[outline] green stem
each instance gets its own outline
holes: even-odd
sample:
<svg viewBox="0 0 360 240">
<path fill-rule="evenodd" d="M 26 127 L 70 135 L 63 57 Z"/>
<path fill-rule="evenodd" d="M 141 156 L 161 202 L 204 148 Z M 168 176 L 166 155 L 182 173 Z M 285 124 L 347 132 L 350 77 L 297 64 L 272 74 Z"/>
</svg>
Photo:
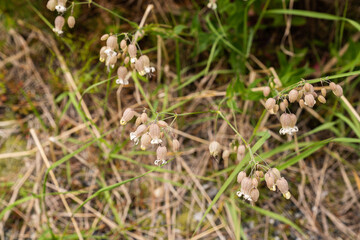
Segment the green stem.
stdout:
<svg viewBox="0 0 360 240">
<path fill-rule="evenodd" d="M 149 107 L 153 114 L 157 113 L 156 112 L 151 103 L 147 97 L 140 83 L 139 82 L 137 75 L 137 74 L 134 70 L 132 73 L 132 77 L 134 81 L 136 86 L 137 86 L 139 90 Z"/>
</svg>

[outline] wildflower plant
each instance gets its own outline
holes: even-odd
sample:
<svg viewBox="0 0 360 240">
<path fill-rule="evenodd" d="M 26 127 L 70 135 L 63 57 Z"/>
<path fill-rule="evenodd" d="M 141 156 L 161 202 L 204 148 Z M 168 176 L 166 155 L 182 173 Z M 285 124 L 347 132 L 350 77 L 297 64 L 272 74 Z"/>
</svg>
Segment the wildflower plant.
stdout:
<svg viewBox="0 0 360 240">
<path fill-rule="evenodd" d="M 25 151 L 14 144 L 14 153 L 0 152 L 0 159 L 21 158 L 25 171 L 21 178 L 1 184 L 1 189 L 13 189 L 13 194 L 4 193 L 0 213 L 0 234 L 4 239 L 39 238 L 69 238 L 164 239 L 201 238 L 218 239 L 263 238 L 276 239 L 280 228 L 284 239 L 307 239 L 307 234 L 331 239 L 343 231 L 345 239 L 355 239 L 359 227 L 351 222 L 360 219 L 354 212 L 355 193 L 343 210 L 333 213 L 338 187 L 344 182 L 351 193 L 356 191 L 350 183 L 357 182 L 356 167 L 360 130 L 357 101 L 359 24 L 347 17 L 350 1 L 336 1 L 336 15 L 320 13 L 301 8 L 302 1 L 239 1 L 217 0 L 191 1 L 154 1 L 154 5 L 141 1 L 106 2 L 106 7 L 95 1 L 48 0 L 43 2 L 27 1 L 29 5 L 53 32 L 43 31 L 32 21 L 13 21 L 14 26 L 8 26 L 9 37 L 0 36 L 1 46 L 6 46 L 1 52 L 0 75 L 6 79 L 6 85 L 0 84 L 0 114 L 9 107 L 5 97 L 21 89 L 28 112 L 10 102 L 11 110 L 17 114 L 15 121 L 1 121 L 1 136 L 6 139 L 9 132 L 16 134 L 16 140 L 27 140 Z M 334 29 L 318 32 L 330 39 L 327 45 L 320 36 L 309 48 L 302 24 L 311 27 L 307 18 L 336 21 Z M 74 8 L 88 5 L 87 13 L 75 19 Z M 309 131 L 315 125 L 306 114 L 314 115 L 322 125 Z M 67 31 L 75 26 L 78 37 L 68 38 Z M 43 17 L 39 4 L 53 13 Z M 26 126 L 30 128 L 21 139 L 18 135 Z M 354 167 L 353 175 L 346 175 L 346 169 Z M 282 195 L 274 205 L 268 200 Z M 329 139 L 318 131 L 328 130 Z M 139 25 L 122 16 L 139 20 Z M 16 200 L 32 189 L 31 195 Z M 15 46 L 15 55 L 7 51 Z M 281 209 L 285 204 L 291 214 Z M 329 95 L 335 95 L 339 100 L 334 101 Z M 339 203 L 348 201 L 347 194 Z M 7 11 L 0 11 L 7 20 Z M 324 24 L 315 24 L 322 31 Z M 345 77 L 346 82 L 335 84 Z M 19 83 L 15 91 L 13 82 Z"/>
<path fill-rule="evenodd" d="M 303 80 L 294 86 L 286 89 L 279 92 L 275 87 L 273 89 L 277 96 L 268 98 L 265 103 L 265 109 L 271 114 L 277 114 L 279 111 L 283 113 L 280 116 L 280 122 L 282 127 L 279 132 L 280 134 L 285 135 L 285 134 L 292 135 L 300 130 L 298 128 L 296 125 L 297 120 L 297 116 L 290 112 L 290 105 L 297 102 L 299 107 L 303 108 L 307 107 L 312 108 L 316 105 L 316 103 L 326 104 L 326 99 L 327 91 L 329 88 L 336 97 L 341 97 L 343 94 L 343 90 L 341 86 L 332 82 L 327 80 L 321 81 L 321 87 L 317 87 L 318 91 L 316 91 L 313 85 Z M 271 90 L 270 87 L 265 87 L 263 90 L 263 94 L 265 97 L 269 96 Z M 329 85 L 327 87 L 323 86 L 324 83 Z"/>
<path fill-rule="evenodd" d="M 157 166 L 166 165 L 168 158 L 168 150 L 167 146 L 171 146 L 174 153 L 180 150 L 180 143 L 174 134 L 172 126 L 176 117 L 174 119 L 170 125 L 165 121 L 158 119 L 159 114 L 156 115 L 155 119 L 149 118 L 146 112 L 138 113 L 134 110 L 130 108 L 126 108 L 120 121 L 120 125 L 126 125 L 130 121 L 137 115 L 136 120 L 134 124 L 134 131 L 130 133 L 130 139 L 136 147 L 140 142 L 140 149 L 144 151 L 150 149 L 156 149 L 156 159 L 153 164 Z"/>
</svg>

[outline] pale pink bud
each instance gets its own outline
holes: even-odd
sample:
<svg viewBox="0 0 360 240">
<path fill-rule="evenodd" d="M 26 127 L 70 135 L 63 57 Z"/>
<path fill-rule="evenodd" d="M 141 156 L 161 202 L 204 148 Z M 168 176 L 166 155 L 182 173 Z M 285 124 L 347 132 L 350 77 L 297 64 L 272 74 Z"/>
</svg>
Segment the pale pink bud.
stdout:
<svg viewBox="0 0 360 240">
<path fill-rule="evenodd" d="M 289 99 L 289 100 L 291 103 L 295 102 L 298 98 L 299 92 L 296 90 L 294 89 L 290 91 L 288 95 Z"/>
<path fill-rule="evenodd" d="M 149 133 L 152 139 L 151 142 L 151 144 L 159 144 L 163 141 L 160 138 L 160 129 L 158 125 L 154 123 L 152 124 L 151 124 L 149 129 Z"/>
<path fill-rule="evenodd" d="M 276 102 L 274 98 L 271 98 L 267 99 L 267 100 L 265 104 L 265 108 L 269 111 L 273 110 L 274 106 L 275 106 Z"/>
<path fill-rule="evenodd" d="M 139 61 L 141 61 L 143 63 L 144 69 L 146 73 L 150 73 L 151 72 L 150 63 L 149 57 L 147 55 L 143 55 L 139 57 Z"/>
<path fill-rule="evenodd" d="M 141 119 L 142 123 L 146 123 L 148 120 L 148 116 L 144 111 L 141 115 Z"/>
<path fill-rule="evenodd" d="M 106 41 L 106 43 L 107 47 L 108 47 L 113 50 L 117 50 L 118 48 L 117 37 L 113 35 L 111 35 L 111 37 L 110 35 Z"/>
<path fill-rule="evenodd" d="M 329 85 L 331 90 L 334 91 L 336 90 L 336 84 L 333 82 L 332 81 Z"/>
<path fill-rule="evenodd" d="M 105 41 L 109 38 L 109 34 L 105 34 L 103 35 L 102 35 L 100 39 L 101 41 Z"/>
<path fill-rule="evenodd" d="M 99 61 L 102 62 L 104 62 L 107 57 L 106 53 L 105 52 L 106 48 L 107 49 L 104 45 L 100 50 L 99 56 L 100 55 Z"/>
<path fill-rule="evenodd" d="M 135 68 L 141 76 L 144 76 L 146 74 L 143 63 L 140 59 L 136 61 L 135 64 Z"/>
<path fill-rule="evenodd" d="M 53 31 L 59 35 L 63 33 L 62 29 L 65 23 L 65 20 L 63 16 L 57 16 L 55 19 L 55 24 L 54 22 L 55 28 L 53 28 Z"/>
<path fill-rule="evenodd" d="M 322 88 L 321 91 L 321 95 L 322 93 L 323 97 L 326 97 L 327 92 L 325 88 Z"/>
<path fill-rule="evenodd" d="M 278 179 L 276 182 L 276 184 L 278 188 L 285 198 L 288 199 L 292 196 L 291 195 L 289 191 L 288 183 L 285 178 L 281 177 L 283 178 Z"/>
<path fill-rule="evenodd" d="M 275 191 L 276 189 L 275 184 L 275 180 L 273 176 L 268 172 L 265 175 L 265 181 L 267 186 L 271 191 Z"/>
<path fill-rule="evenodd" d="M 252 186 L 255 188 L 257 188 L 258 184 L 258 180 L 256 178 L 252 178 Z"/>
<path fill-rule="evenodd" d="M 108 65 L 112 68 L 114 68 L 117 61 L 117 57 L 118 56 L 114 55 L 112 56 L 111 56 L 108 62 Z"/>
<path fill-rule="evenodd" d="M 230 151 L 226 149 L 227 150 L 224 150 L 222 154 L 222 158 L 225 160 L 228 160 L 230 155 Z"/>
<path fill-rule="evenodd" d="M 156 153 L 157 155 L 157 160 L 153 163 L 156 165 L 164 164 L 166 163 L 167 155 L 167 148 L 164 146 L 159 146 L 157 149 Z"/>
<path fill-rule="evenodd" d="M 303 108 L 306 106 L 304 101 L 305 100 L 301 99 L 299 101 L 299 105 L 302 109 Z"/>
<path fill-rule="evenodd" d="M 210 155 L 214 157 L 217 157 L 219 154 L 221 150 L 221 146 L 220 145 L 217 141 L 212 141 L 209 146 Z"/>
<path fill-rule="evenodd" d="M 56 0 L 49 0 L 47 3 L 46 7 L 51 11 L 54 11 L 56 6 L 57 5 Z"/>
<path fill-rule="evenodd" d="M 128 108 L 124 111 L 124 112 L 122 117 L 120 121 L 120 124 L 123 125 L 124 125 L 134 117 L 135 113 L 136 112 L 132 110 L 134 109 Z"/>
<path fill-rule="evenodd" d="M 127 48 L 127 45 L 126 40 L 123 39 L 120 43 L 120 47 L 124 52 Z"/>
<path fill-rule="evenodd" d="M 265 97 L 269 96 L 269 95 L 271 91 L 270 87 L 267 86 L 263 88 L 263 94 Z"/>
<path fill-rule="evenodd" d="M 287 111 L 286 110 L 286 104 L 283 102 L 281 102 L 280 105 L 280 110 L 283 112 Z"/>
<path fill-rule="evenodd" d="M 319 95 L 318 97 L 318 101 L 324 104 L 326 103 L 326 100 L 324 96 L 323 95 Z"/>
<path fill-rule="evenodd" d="M 141 140 L 141 144 L 140 148 L 143 150 L 146 150 L 150 145 L 151 147 L 151 138 L 149 134 L 144 134 L 143 136 L 142 134 Z"/>
<path fill-rule="evenodd" d="M 174 152 L 178 152 L 180 148 L 180 143 L 177 139 L 173 139 L 172 142 L 172 147 Z"/>
<path fill-rule="evenodd" d="M 75 25 L 75 20 L 74 16 L 69 16 L 67 20 L 67 25 L 68 23 L 69 28 L 73 28 Z"/>
<path fill-rule="evenodd" d="M 258 201 L 259 197 L 259 190 L 257 188 L 253 188 L 250 192 L 251 201 L 256 202 Z"/>
<path fill-rule="evenodd" d="M 312 85 L 308 83 L 305 83 L 304 87 L 305 91 L 310 92 L 312 88 L 311 89 Z"/>
<path fill-rule="evenodd" d="M 244 178 L 241 182 L 241 191 L 245 194 L 249 195 L 250 192 L 253 187 L 252 182 L 252 180 L 248 177 L 244 177 Z"/>
<path fill-rule="evenodd" d="M 305 98 L 305 102 L 307 106 L 312 108 L 315 104 L 316 102 L 313 95 L 311 94 L 306 94 L 304 100 Z"/>
<path fill-rule="evenodd" d="M 130 44 L 128 47 L 128 52 L 130 57 L 131 63 L 135 63 L 137 59 L 136 58 L 137 53 L 137 49 L 135 45 L 136 44 Z"/>
<path fill-rule="evenodd" d="M 168 125 L 165 121 L 161 120 L 157 121 L 158 126 L 164 128 L 168 127 Z"/>
<path fill-rule="evenodd" d="M 244 171 L 240 171 L 237 176 L 237 182 L 239 183 L 243 182 L 242 181 L 246 176 L 246 172 Z"/>
<path fill-rule="evenodd" d="M 343 94 L 343 90 L 341 86 L 337 84 L 335 90 L 333 90 L 333 92 L 337 97 L 341 97 Z"/>
</svg>

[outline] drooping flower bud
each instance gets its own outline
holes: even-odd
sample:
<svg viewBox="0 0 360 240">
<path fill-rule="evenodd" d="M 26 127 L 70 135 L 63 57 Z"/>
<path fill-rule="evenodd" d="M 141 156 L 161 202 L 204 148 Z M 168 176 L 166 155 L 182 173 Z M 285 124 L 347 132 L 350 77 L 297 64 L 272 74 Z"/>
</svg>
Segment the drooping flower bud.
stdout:
<svg viewBox="0 0 360 240">
<path fill-rule="evenodd" d="M 265 97 L 269 96 L 269 95 L 271 91 L 270 87 L 267 86 L 263 88 L 263 94 Z"/>
<path fill-rule="evenodd" d="M 135 68 L 141 76 L 144 76 L 146 74 L 143 63 L 139 58 L 135 63 Z"/>
<path fill-rule="evenodd" d="M 284 112 L 286 111 L 286 107 L 287 107 L 285 103 L 283 102 L 281 102 L 280 105 L 280 109 L 283 113 Z"/>
<path fill-rule="evenodd" d="M 289 191 L 288 183 L 285 179 L 285 178 L 281 177 L 283 178 L 281 178 L 276 181 L 276 185 L 285 198 L 288 199 L 292 196 L 291 195 Z"/>
<path fill-rule="evenodd" d="M 127 108 L 124 112 L 122 117 L 120 121 L 120 124 L 123 125 L 124 125 L 134 117 L 135 113 L 136 112 L 132 109 L 131 108 Z"/>
<path fill-rule="evenodd" d="M 245 171 L 240 171 L 237 176 L 237 182 L 240 183 L 241 183 L 243 179 L 247 176 Z"/>
<path fill-rule="evenodd" d="M 180 143 L 177 139 L 173 139 L 172 142 L 172 147 L 174 152 L 178 152 L 180 148 Z"/>
<path fill-rule="evenodd" d="M 246 198 L 249 197 L 251 189 L 253 188 L 252 182 L 251 178 L 247 177 L 244 177 L 242 181 L 241 182 L 241 192 L 245 195 L 245 199 L 249 200 Z M 249 196 L 246 196 L 247 195 Z"/>
<path fill-rule="evenodd" d="M 337 84 L 335 88 L 335 90 L 333 90 L 333 92 L 337 97 L 341 97 L 343 94 L 343 90 L 341 86 Z"/>
<path fill-rule="evenodd" d="M 54 11 L 57 4 L 56 0 L 49 0 L 47 3 L 46 7 L 51 11 Z"/>
<path fill-rule="evenodd" d="M 143 134 L 141 138 L 141 144 L 140 148 L 143 150 L 146 150 L 150 145 L 151 147 L 151 139 L 150 135 L 146 133 L 147 134 Z"/>
<path fill-rule="evenodd" d="M 137 49 L 135 45 L 136 44 L 131 44 L 129 45 L 128 46 L 128 52 L 130 57 L 130 61 L 131 63 L 135 63 L 137 59 L 136 57 L 137 53 Z"/>
<path fill-rule="evenodd" d="M 306 106 L 304 101 L 305 100 L 301 99 L 299 101 L 299 105 L 302 109 L 303 108 Z"/>
<path fill-rule="evenodd" d="M 126 58 L 125 56 L 124 63 L 125 65 L 129 63 L 130 59 L 128 56 Z"/>
<path fill-rule="evenodd" d="M 162 143 L 162 140 L 160 138 L 160 132 L 161 132 L 159 127 L 156 123 L 152 123 L 154 124 L 151 124 L 149 129 L 149 133 L 152 139 L 151 142 L 151 144 L 158 144 Z"/>
<path fill-rule="evenodd" d="M 140 117 L 137 117 L 135 123 L 136 128 L 137 127 L 142 124 L 141 119 Z"/>
<path fill-rule="evenodd" d="M 120 48 L 125 52 L 127 49 L 127 45 L 126 40 L 123 39 L 120 43 Z"/>
<path fill-rule="evenodd" d="M 141 119 L 142 123 L 146 123 L 148 120 L 148 116 L 144 111 L 141 115 Z"/>
<path fill-rule="evenodd" d="M 258 180 L 256 178 L 252 178 L 252 186 L 255 188 L 257 188 L 258 184 Z"/>
<path fill-rule="evenodd" d="M 230 151 L 226 149 L 227 150 L 224 150 L 222 154 L 222 158 L 225 160 L 228 160 L 230 156 Z"/>
<path fill-rule="evenodd" d="M 304 87 L 305 91 L 310 92 L 311 90 L 312 85 L 308 83 L 305 83 Z"/>
<path fill-rule="evenodd" d="M 57 16 L 55 19 L 55 24 L 54 22 L 55 28 L 53 28 L 53 31 L 59 35 L 61 35 L 63 33 L 62 29 L 65 23 L 65 20 L 63 16 Z"/>
<path fill-rule="evenodd" d="M 290 103 L 292 103 L 296 101 L 297 101 L 299 93 L 297 90 L 294 89 L 290 91 L 288 95 Z"/>
<path fill-rule="evenodd" d="M 245 152 L 246 150 L 244 145 L 239 145 L 237 151 L 237 161 L 238 163 L 242 161 L 242 160 L 245 156 Z"/>
<path fill-rule="evenodd" d="M 332 81 L 329 85 L 331 90 L 334 91 L 336 90 L 336 84 L 333 82 Z"/>
<path fill-rule="evenodd" d="M 257 188 L 253 188 L 250 192 L 251 201 L 256 202 L 258 201 L 259 197 L 259 190 Z"/>
<path fill-rule="evenodd" d="M 168 125 L 165 121 L 161 120 L 157 121 L 158 126 L 164 128 L 168 127 Z"/>
<path fill-rule="evenodd" d="M 312 108 L 315 104 L 316 102 L 313 95 L 311 94 L 306 94 L 304 100 L 305 98 L 305 103 L 308 107 Z"/>
<path fill-rule="evenodd" d="M 143 63 L 144 69 L 146 73 L 150 73 L 151 72 L 150 61 L 148 56 L 147 55 L 143 55 L 139 57 L 139 61 L 141 61 Z"/>
<path fill-rule="evenodd" d="M 68 23 L 69 28 L 73 28 L 75 25 L 75 20 L 74 16 L 69 16 L 67 20 L 67 25 Z"/>
<path fill-rule="evenodd" d="M 117 50 L 118 48 L 117 37 L 113 35 L 112 35 L 108 37 L 106 41 L 106 43 L 107 47 L 108 47 L 112 50 Z"/>
<path fill-rule="evenodd" d="M 105 54 L 106 46 L 103 46 L 100 50 L 99 56 L 100 55 L 99 61 L 102 62 L 104 62 L 107 57 L 106 52 Z"/>
<path fill-rule="evenodd" d="M 101 41 L 105 41 L 109 38 L 109 34 L 105 34 L 103 35 L 102 35 L 100 39 Z"/>
<path fill-rule="evenodd" d="M 116 79 L 116 83 L 119 84 L 125 85 L 130 83 L 129 82 L 127 78 L 126 77 L 128 73 L 128 71 L 126 67 L 122 66 L 120 66 L 117 71 L 117 72 L 118 79 Z"/>
<path fill-rule="evenodd" d="M 326 94 L 327 92 L 325 88 L 322 88 L 321 91 L 322 96 L 325 97 L 326 97 Z"/>
<path fill-rule="evenodd" d="M 268 172 L 265 175 L 265 181 L 267 186 L 271 191 L 275 191 L 276 190 L 275 181 L 274 177 Z"/>
<path fill-rule="evenodd" d="M 108 66 L 111 66 L 109 67 L 114 68 L 117 61 L 117 57 L 118 56 L 114 55 L 110 57 L 108 62 Z"/>
<path fill-rule="evenodd" d="M 258 181 L 258 182 L 262 180 L 260 179 L 264 177 L 264 175 L 263 171 L 257 171 L 259 170 L 255 171 L 254 175 Z"/>
<path fill-rule="evenodd" d="M 216 141 L 212 141 L 209 146 L 210 155 L 216 158 L 217 157 L 218 157 L 221 150 L 221 148 L 220 144 Z"/>
<path fill-rule="evenodd" d="M 323 95 L 319 95 L 318 97 L 318 101 L 324 104 L 326 103 L 326 100 L 324 96 Z"/>
<path fill-rule="evenodd" d="M 276 102 L 274 98 L 271 98 L 267 99 L 267 100 L 265 104 L 265 108 L 269 111 L 273 110 L 274 106 L 275 106 Z"/>
<path fill-rule="evenodd" d="M 156 161 L 153 163 L 156 165 L 164 164 L 166 163 L 167 155 L 167 148 L 164 146 L 159 146 L 157 149 L 156 153 L 157 157 Z"/>
</svg>

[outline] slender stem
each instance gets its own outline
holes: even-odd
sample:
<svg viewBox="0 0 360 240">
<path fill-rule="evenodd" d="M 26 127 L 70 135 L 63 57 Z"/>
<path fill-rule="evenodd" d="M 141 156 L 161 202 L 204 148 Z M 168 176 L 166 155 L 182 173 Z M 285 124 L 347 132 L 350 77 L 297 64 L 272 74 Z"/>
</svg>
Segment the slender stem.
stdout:
<svg viewBox="0 0 360 240">
<path fill-rule="evenodd" d="M 132 77 L 136 85 L 139 89 L 140 92 L 148 105 L 151 110 L 153 114 L 155 114 L 155 110 L 152 105 L 148 98 L 147 97 L 140 83 L 139 82 L 137 75 L 137 74 L 134 70 L 132 73 Z"/>
<path fill-rule="evenodd" d="M 111 81 L 108 81 L 107 84 L 105 99 L 104 114 L 105 115 L 106 113 L 108 101 L 108 97 L 110 92 L 110 85 Z M 111 78 L 112 70 L 109 70 L 108 77 L 109 80 Z"/>
</svg>

